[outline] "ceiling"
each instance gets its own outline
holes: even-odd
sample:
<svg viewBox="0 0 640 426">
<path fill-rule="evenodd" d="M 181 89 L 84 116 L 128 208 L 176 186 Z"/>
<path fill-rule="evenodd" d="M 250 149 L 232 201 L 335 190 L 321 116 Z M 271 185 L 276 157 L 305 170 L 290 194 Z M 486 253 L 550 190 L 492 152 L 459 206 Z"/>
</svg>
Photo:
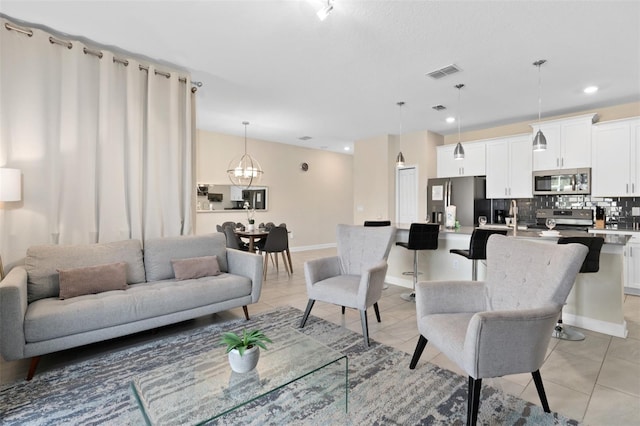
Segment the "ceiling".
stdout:
<svg viewBox="0 0 640 426">
<path fill-rule="evenodd" d="M 640 1 L 379 1 L 333 0 L 334 10 L 324 22 L 315 15 L 327 0 L 249 1 L 59 1 L 1 0 L 0 12 L 10 17 L 181 66 L 192 72 L 192 79 L 203 83 L 197 94 L 197 126 L 201 129 L 236 135 L 244 135 L 243 121 L 249 121 L 248 136 L 254 138 L 340 152 L 357 140 L 387 134 L 406 133 L 428 130 L 445 135 L 457 132 L 457 123 L 445 123 L 445 117 L 460 115 L 462 132 L 538 118 L 538 68 L 531 64 L 540 58 L 549 61 L 539 69 L 542 82 L 542 118 L 640 100 Z M 437 80 L 426 76 L 428 72 L 455 63 L 462 71 Z M 600 91 L 589 96 L 582 92 L 587 85 L 597 85 Z M 458 103 L 457 83 L 465 83 Z M 397 101 L 405 101 L 401 119 Z M 431 107 L 441 104 L 448 109 L 438 112 Z"/>
</svg>

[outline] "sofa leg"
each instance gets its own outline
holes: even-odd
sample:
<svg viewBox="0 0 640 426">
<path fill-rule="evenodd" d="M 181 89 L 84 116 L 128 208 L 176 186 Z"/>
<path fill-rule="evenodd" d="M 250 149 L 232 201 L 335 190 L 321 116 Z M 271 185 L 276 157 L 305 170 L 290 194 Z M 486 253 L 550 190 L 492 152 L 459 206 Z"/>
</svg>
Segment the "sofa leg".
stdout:
<svg viewBox="0 0 640 426">
<path fill-rule="evenodd" d="M 250 320 L 249 314 L 248 311 L 248 307 L 245 305 L 242 307 L 244 312 L 245 318 L 246 320 Z"/>
<path fill-rule="evenodd" d="M 36 356 L 31 358 L 30 366 L 28 372 L 26 380 L 29 381 L 32 379 L 35 374 L 38 364 L 41 358 L 41 356 Z"/>
</svg>

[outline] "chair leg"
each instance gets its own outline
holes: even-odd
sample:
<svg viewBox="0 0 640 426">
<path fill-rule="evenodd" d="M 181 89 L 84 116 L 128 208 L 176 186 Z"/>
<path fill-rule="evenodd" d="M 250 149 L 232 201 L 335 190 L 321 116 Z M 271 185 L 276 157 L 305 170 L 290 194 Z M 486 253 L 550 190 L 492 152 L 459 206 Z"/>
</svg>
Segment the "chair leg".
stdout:
<svg viewBox="0 0 640 426">
<path fill-rule="evenodd" d="M 420 335 L 419 338 L 418 342 L 414 351 L 414 353 L 412 359 L 410 363 L 410 369 L 415 369 L 416 366 L 425 348 L 428 341 L 424 336 Z"/>
<path fill-rule="evenodd" d="M 244 312 L 245 318 L 246 320 L 250 320 L 249 314 L 248 312 L 248 308 L 245 304 L 244 306 L 242 306 Z"/>
<path fill-rule="evenodd" d="M 314 306 L 315 300 L 311 299 L 309 299 L 307 306 L 304 313 L 303 317 L 299 326 L 299 328 L 303 328 L 305 325 L 310 313 L 313 306 Z"/>
<path fill-rule="evenodd" d="M 469 375 L 468 397 L 467 426 L 476 426 L 479 408 L 481 385 L 482 379 L 475 379 L 470 376 Z"/>
<path fill-rule="evenodd" d="M 283 263 L 287 272 L 288 275 L 291 276 L 291 271 L 289 269 L 285 255 L 285 251 L 281 252 L 282 260 L 283 258 Z"/>
<path fill-rule="evenodd" d="M 532 374 L 537 391 L 542 404 L 543 410 L 548 413 L 551 413 L 550 408 L 547 400 L 546 395 L 541 377 L 539 369 L 531 373 Z"/>
<path fill-rule="evenodd" d="M 473 259 L 472 262 L 472 281 L 477 281 L 478 265 L 478 261 L 477 259 Z"/>
<path fill-rule="evenodd" d="M 342 306 L 341 312 L 342 310 L 342 315 L 346 314 L 345 313 L 345 309 L 346 311 L 345 306 Z"/>
<path fill-rule="evenodd" d="M 268 257 L 266 254 L 265 257 L 263 265 L 263 281 L 267 280 L 266 279 L 268 267 Z"/>
<path fill-rule="evenodd" d="M 290 252 L 288 247 L 286 250 L 286 252 L 287 256 L 289 265 L 289 270 L 290 268 L 291 273 L 293 273 L 293 270 L 291 257 Z"/>
<path fill-rule="evenodd" d="M 31 358 L 30 365 L 27 376 L 26 380 L 28 381 L 32 380 L 38 365 L 41 358 L 41 356 L 36 356 Z"/>
<path fill-rule="evenodd" d="M 368 331 L 368 323 L 366 310 L 361 310 L 360 313 L 363 332 L 364 341 L 366 347 L 370 347 Z"/>
<path fill-rule="evenodd" d="M 380 324 L 381 320 L 380 313 L 378 304 L 377 302 L 373 304 L 374 309 L 377 320 L 377 322 L 379 322 Z"/>
</svg>

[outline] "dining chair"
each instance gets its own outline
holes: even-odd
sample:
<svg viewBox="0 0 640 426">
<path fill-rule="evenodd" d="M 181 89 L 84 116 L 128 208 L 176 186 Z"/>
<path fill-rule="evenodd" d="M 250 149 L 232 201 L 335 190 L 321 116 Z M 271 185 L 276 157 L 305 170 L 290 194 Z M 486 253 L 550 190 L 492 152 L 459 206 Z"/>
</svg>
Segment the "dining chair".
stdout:
<svg viewBox="0 0 640 426">
<path fill-rule="evenodd" d="M 409 368 L 415 369 L 428 340 L 468 375 L 467 425 L 476 425 L 478 415 L 482 379 L 531 372 L 544 412 L 550 412 L 539 369 L 544 361 L 554 327 L 588 250 L 580 244 L 559 245 L 492 234 L 487 243 L 487 273 L 485 281 L 423 281 L 416 285 L 416 310 L 419 338 Z"/>
<path fill-rule="evenodd" d="M 265 254 L 263 272 L 263 280 L 266 280 L 268 265 L 268 258 L 273 252 L 275 255 L 275 262 L 276 270 L 279 271 L 278 258 L 277 254 L 280 253 L 282 256 L 283 262 L 289 276 L 291 276 L 292 271 L 289 268 L 289 266 L 285 257 L 285 252 L 288 248 L 288 234 L 286 228 L 277 226 L 270 230 L 263 247 L 261 251 Z"/>
<path fill-rule="evenodd" d="M 230 226 L 225 226 L 224 231 L 226 238 L 226 244 L 227 248 L 235 249 L 245 251 L 249 251 L 248 245 L 242 241 L 238 235 L 234 232 L 234 228 Z"/>
</svg>

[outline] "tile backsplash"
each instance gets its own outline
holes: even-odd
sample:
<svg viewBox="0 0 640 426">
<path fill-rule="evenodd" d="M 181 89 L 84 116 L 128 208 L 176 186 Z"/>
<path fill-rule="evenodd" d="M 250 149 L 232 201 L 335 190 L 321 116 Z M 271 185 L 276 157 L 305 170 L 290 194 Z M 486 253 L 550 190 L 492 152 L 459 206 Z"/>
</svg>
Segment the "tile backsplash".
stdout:
<svg viewBox="0 0 640 426">
<path fill-rule="evenodd" d="M 539 209 L 550 209 L 554 208 L 563 209 L 593 209 L 595 218 L 595 211 L 596 207 L 604 207 L 608 225 L 616 226 L 621 229 L 632 229 L 634 221 L 640 224 L 640 216 L 632 216 L 632 207 L 640 207 L 640 197 L 593 197 L 589 195 L 558 195 L 556 196 L 539 196 L 529 199 L 518 199 L 519 221 L 522 223 L 526 222 L 531 223 L 535 223 L 535 212 Z M 509 199 L 493 199 L 492 202 L 494 210 L 500 209 L 508 212 L 511 200 Z"/>
</svg>

